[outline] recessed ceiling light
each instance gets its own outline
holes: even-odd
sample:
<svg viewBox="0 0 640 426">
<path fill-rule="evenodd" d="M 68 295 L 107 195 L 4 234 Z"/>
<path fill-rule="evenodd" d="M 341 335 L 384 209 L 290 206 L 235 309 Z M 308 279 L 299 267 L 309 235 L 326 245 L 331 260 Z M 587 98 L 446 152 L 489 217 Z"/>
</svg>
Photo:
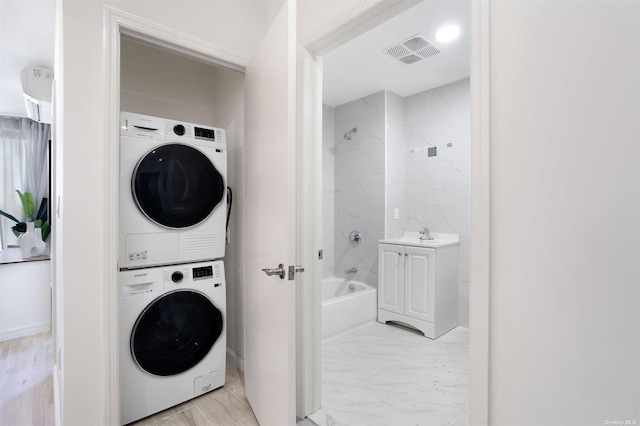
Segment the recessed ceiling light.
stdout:
<svg viewBox="0 0 640 426">
<path fill-rule="evenodd" d="M 449 42 L 456 39 L 460 35 L 460 30 L 458 26 L 454 25 L 446 25 L 439 29 L 436 35 L 436 39 L 441 42 Z"/>
</svg>

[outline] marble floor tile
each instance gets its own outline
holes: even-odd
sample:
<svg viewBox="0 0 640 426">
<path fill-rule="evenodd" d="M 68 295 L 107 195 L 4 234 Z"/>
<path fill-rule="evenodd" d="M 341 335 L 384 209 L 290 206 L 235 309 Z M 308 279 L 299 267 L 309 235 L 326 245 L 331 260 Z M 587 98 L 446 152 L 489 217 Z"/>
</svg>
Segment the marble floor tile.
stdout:
<svg viewBox="0 0 640 426">
<path fill-rule="evenodd" d="M 350 331 L 323 342 L 322 351 L 322 409 L 308 418 L 320 426 L 362 426 L 445 425 L 467 426 L 468 386 L 468 332 L 466 328 L 459 327 L 435 340 L 426 338 L 420 333 L 404 327 L 373 322 L 365 326 Z"/>
</svg>

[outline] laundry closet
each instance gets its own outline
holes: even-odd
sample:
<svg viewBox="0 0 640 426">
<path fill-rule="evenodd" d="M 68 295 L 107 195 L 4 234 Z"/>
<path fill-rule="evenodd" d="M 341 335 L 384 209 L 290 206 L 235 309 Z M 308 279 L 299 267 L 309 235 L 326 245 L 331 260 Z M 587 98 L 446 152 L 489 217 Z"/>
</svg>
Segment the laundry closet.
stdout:
<svg viewBox="0 0 640 426">
<path fill-rule="evenodd" d="M 217 351 L 215 365 L 222 363 L 221 377 L 207 377 L 208 372 L 201 377 L 184 379 L 185 395 L 191 393 L 188 388 L 193 380 L 194 396 L 220 386 L 224 381 L 224 359 L 228 358 L 240 368 L 243 357 L 243 270 L 242 265 L 243 239 L 241 225 L 244 193 L 242 176 L 244 159 L 244 74 L 187 58 L 178 54 L 135 40 L 123 37 L 121 41 L 120 108 L 123 113 L 121 156 L 120 168 L 125 168 L 125 140 L 135 144 L 135 138 L 125 138 L 127 128 L 136 120 L 151 119 L 149 127 L 136 122 L 143 132 L 166 131 L 166 135 L 193 136 L 192 141 L 198 143 L 208 138 L 213 145 L 223 143 L 224 146 L 208 148 L 214 154 L 208 154 L 213 164 L 222 170 L 222 182 L 217 183 L 225 194 L 207 220 L 226 218 L 227 201 L 232 199 L 227 232 L 217 235 L 216 247 L 222 247 L 224 251 L 214 250 L 217 261 L 200 263 L 179 262 L 175 265 L 149 262 L 136 265 L 134 257 L 131 268 L 122 268 L 128 264 L 123 248 L 124 240 L 141 232 L 149 232 L 143 239 L 163 238 L 161 231 L 155 234 L 153 230 L 143 231 L 143 221 L 139 230 L 127 223 L 127 208 L 134 214 L 135 207 L 127 197 L 128 185 L 135 194 L 135 182 L 128 182 L 129 171 L 121 172 L 120 221 L 120 230 L 127 229 L 126 236 L 121 236 L 120 261 L 120 285 L 125 286 L 127 282 L 143 285 L 156 279 L 161 282 L 196 284 L 202 279 L 222 275 L 212 286 L 212 292 L 222 296 L 220 318 L 204 321 L 213 324 L 225 324 L 223 330 L 212 330 L 223 337 L 226 331 L 226 345 L 221 345 L 223 338 L 210 352 Z M 176 371 L 164 371 L 164 366 L 158 366 L 151 353 L 147 366 L 143 365 L 143 352 L 133 362 L 127 359 L 128 352 L 136 350 L 133 337 L 129 348 L 130 325 L 122 326 L 123 321 L 144 327 L 142 314 L 136 321 L 137 311 L 153 309 L 151 305 L 147 308 L 132 307 L 129 300 L 121 297 L 121 351 L 125 351 L 121 360 L 122 372 L 127 378 L 140 373 L 140 368 L 158 377 L 150 379 L 147 373 L 141 374 L 141 380 L 126 384 L 138 394 L 147 392 L 151 388 L 167 383 L 163 376 L 179 377 L 179 372 L 189 368 L 175 367 Z M 163 400 L 165 392 L 160 391 L 157 395 L 147 395 L 133 404 L 123 404 L 123 423 L 132 421 L 181 402 L 168 400 L 156 403 L 165 405 L 145 410 L 138 407 L 154 400 Z M 208 309 L 206 298 L 199 299 L 198 290 L 188 293 L 195 300 L 185 301 L 193 311 Z M 177 226 L 186 229 L 183 233 L 197 239 L 200 227 L 187 224 Z M 183 123 L 198 123 L 190 129 L 184 133 Z M 178 137 L 177 146 L 189 150 L 188 141 L 183 145 Z M 132 254 L 146 259 L 146 250 Z M 224 154 L 224 164 L 213 156 Z M 144 206 L 136 199 L 137 206 L 143 212 Z M 231 187 L 232 196 L 224 190 Z M 217 287 L 225 287 L 226 295 Z M 154 144 L 147 151 L 156 151 Z M 210 354 L 203 353 L 203 357 L 214 357 Z M 174 385 L 182 384 L 179 378 Z M 147 141 L 140 137 L 140 144 Z"/>
</svg>

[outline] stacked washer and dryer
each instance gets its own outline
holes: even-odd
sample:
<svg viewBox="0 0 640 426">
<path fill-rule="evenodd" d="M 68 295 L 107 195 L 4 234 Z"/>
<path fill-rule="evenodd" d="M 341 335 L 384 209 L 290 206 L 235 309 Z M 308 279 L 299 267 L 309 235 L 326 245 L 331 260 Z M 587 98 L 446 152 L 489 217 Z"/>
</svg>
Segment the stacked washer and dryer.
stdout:
<svg viewBox="0 0 640 426">
<path fill-rule="evenodd" d="M 222 386 L 225 380 L 226 340 L 226 288 L 223 258 L 225 253 L 227 152 L 225 130 L 221 129 L 132 113 L 121 112 L 120 176 L 120 224 L 119 269 L 120 305 L 119 309 L 121 404 L 121 422 L 126 424 L 158 412 Z"/>
</svg>

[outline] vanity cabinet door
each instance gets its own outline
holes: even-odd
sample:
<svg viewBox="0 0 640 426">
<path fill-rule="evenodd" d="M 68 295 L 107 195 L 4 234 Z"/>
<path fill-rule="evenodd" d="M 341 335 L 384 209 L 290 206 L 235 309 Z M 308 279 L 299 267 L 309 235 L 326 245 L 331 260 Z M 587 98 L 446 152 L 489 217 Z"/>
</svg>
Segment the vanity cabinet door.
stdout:
<svg viewBox="0 0 640 426">
<path fill-rule="evenodd" d="M 404 251 L 402 246 L 395 245 L 379 244 L 379 274 L 378 307 L 393 312 L 401 314 L 404 313 Z"/>
<path fill-rule="evenodd" d="M 404 314 L 416 319 L 433 323 L 435 311 L 434 309 L 435 303 L 434 287 L 435 281 L 435 249 L 406 246 L 404 249 L 405 256 L 403 256 L 405 261 L 404 271 L 405 275 L 404 302 L 405 309 Z"/>
</svg>

